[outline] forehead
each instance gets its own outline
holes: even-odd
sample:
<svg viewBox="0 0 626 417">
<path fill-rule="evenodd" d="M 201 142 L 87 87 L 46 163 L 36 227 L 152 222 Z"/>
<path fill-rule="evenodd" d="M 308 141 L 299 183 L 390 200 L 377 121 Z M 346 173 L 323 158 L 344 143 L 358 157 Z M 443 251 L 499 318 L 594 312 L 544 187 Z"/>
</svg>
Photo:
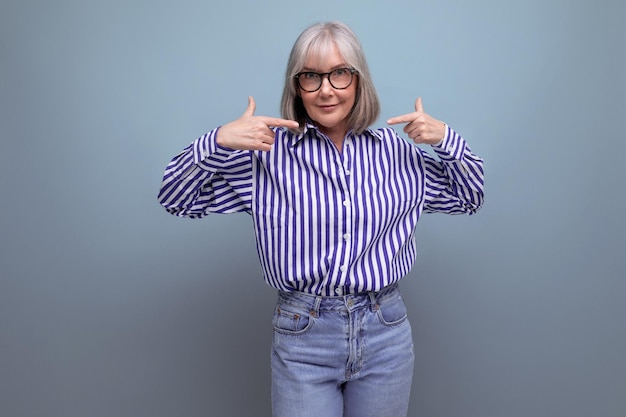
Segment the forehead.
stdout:
<svg viewBox="0 0 626 417">
<path fill-rule="evenodd" d="M 328 71 L 346 64 L 347 63 L 334 42 L 327 42 L 323 43 L 318 43 L 311 46 L 307 52 L 304 62 L 304 67 L 307 69 L 322 71 Z"/>
</svg>

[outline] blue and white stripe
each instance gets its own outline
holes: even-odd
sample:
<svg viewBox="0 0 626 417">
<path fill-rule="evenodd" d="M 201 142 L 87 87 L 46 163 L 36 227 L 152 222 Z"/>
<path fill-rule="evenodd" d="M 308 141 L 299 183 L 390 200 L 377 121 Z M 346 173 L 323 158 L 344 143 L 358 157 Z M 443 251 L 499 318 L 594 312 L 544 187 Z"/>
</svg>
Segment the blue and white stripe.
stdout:
<svg viewBox="0 0 626 417">
<path fill-rule="evenodd" d="M 399 280 L 409 272 L 416 258 L 415 227 L 422 212 L 442 212 L 452 214 L 473 214 L 481 207 L 483 200 L 483 164 L 481 159 L 472 153 L 464 139 L 448 126 L 442 143 L 432 148 L 439 159 L 400 137 L 391 129 L 369 130 L 360 135 L 348 134 L 342 152 L 312 125 L 307 125 L 303 134 L 297 135 L 282 129 L 276 129 L 276 140 L 271 151 L 232 151 L 216 144 L 216 129 L 199 138 L 173 159 L 166 169 L 158 200 L 170 213 L 179 216 L 198 218 L 211 213 L 247 212 L 253 216 L 259 258 L 266 282 L 275 288 L 328 296 L 365 291 L 376 291 Z"/>
</svg>

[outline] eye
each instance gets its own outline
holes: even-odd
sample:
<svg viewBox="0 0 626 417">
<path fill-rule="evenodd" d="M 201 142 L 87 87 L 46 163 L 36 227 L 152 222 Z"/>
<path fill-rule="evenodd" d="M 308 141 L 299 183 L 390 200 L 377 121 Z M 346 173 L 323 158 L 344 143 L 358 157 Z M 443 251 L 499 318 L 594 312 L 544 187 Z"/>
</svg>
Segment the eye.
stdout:
<svg viewBox="0 0 626 417">
<path fill-rule="evenodd" d="M 300 76 L 302 77 L 306 80 L 314 80 L 320 77 L 319 76 L 317 73 L 313 72 L 305 72 Z"/>
<path fill-rule="evenodd" d="M 350 71 L 349 70 L 348 68 L 339 68 L 334 71 L 335 74 L 339 76 L 343 76 L 348 75 Z"/>
</svg>

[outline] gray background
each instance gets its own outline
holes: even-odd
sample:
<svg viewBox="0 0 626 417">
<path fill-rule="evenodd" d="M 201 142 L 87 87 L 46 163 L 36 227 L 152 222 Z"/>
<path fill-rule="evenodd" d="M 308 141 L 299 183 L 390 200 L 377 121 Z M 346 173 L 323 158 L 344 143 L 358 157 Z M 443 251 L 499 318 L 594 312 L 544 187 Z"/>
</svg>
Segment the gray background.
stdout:
<svg viewBox="0 0 626 417">
<path fill-rule="evenodd" d="M 389 117 L 412 111 L 415 98 L 422 95 L 426 110 L 459 130 L 486 161 L 487 195 L 485 208 L 474 217 L 426 216 L 419 225 L 419 261 L 403 285 L 414 328 L 417 360 L 410 416 L 551 417 L 626 416 L 625 243 L 624 147 L 626 7 L 622 1 L 391 1 L 240 2 L 109 0 L 105 2 L 3 0 L 0 7 L 0 274 L 0 415 L 8 417 L 269 416 L 269 367 L 270 323 L 275 294 L 261 279 L 250 218 L 244 215 L 217 216 L 196 221 L 169 216 L 155 201 L 162 173 L 170 158 L 199 135 L 242 114 L 250 94 L 256 98 L 258 114 L 277 116 L 287 53 L 299 32 L 318 20 L 341 19 L 351 25 L 362 39 L 383 105 L 379 126 Z"/>
</svg>

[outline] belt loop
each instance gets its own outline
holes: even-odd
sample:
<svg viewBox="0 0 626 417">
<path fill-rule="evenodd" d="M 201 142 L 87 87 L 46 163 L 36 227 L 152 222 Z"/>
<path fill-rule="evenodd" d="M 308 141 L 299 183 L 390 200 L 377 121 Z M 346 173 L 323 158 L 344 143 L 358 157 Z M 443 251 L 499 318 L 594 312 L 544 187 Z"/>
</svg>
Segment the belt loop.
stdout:
<svg viewBox="0 0 626 417">
<path fill-rule="evenodd" d="M 372 291 L 371 290 L 368 294 L 370 299 L 370 303 L 371 311 L 374 312 L 378 310 L 379 308 L 376 297 L 376 293 Z"/>
<path fill-rule="evenodd" d="M 318 296 L 320 295 L 316 296 L 313 304 L 312 309 L 310 312 L 311 316 L 315 317 L 319 317 L 319 312 L 322 299 L 322 296 Z"/>
</svg>

